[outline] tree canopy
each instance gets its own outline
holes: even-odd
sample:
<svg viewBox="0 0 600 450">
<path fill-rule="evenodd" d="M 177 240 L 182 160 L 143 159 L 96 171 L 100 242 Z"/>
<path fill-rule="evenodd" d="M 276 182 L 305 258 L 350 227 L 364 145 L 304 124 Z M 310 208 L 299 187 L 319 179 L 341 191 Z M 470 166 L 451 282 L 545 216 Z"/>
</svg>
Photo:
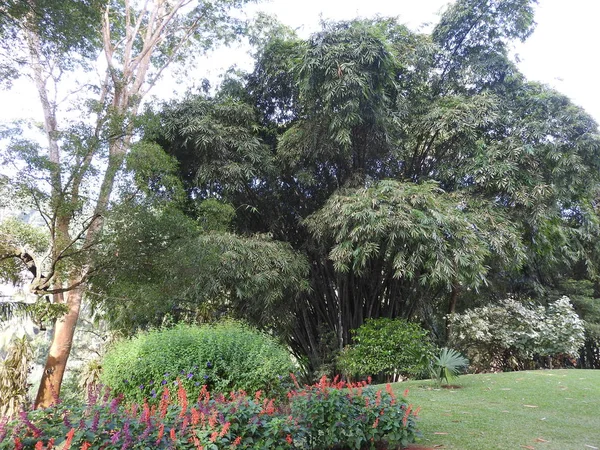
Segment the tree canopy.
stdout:
<svg viewBox="0 0 600 450">
<path fill-rule="evenodd" d="M 251 73 L 230 72 L 220 87 L 140 111 L 140 101 L 168 65 L 184 57 L 183 49 L 192 41 L 197 52 L 234 35 L 239 25 L 227 12 L 246 1 L 201 2 L 188 15 L 168 2 L 141 12 L 128 3 L 105 3 L 98 35 L 81 45 L 101 45 L 108 65 L 105 81 L 97 86 L 100 94 L 87 104 L 95 121 L 58 127 L 42 76 L 47 53 L 55 38 L 45 37 L 30 12 L 17 10 L 9 17 L 27 17 L 24 42 L 32 55 L 32 73 L 45 109 L 48 150 L 13 135 L 8 158 L 23 160 L 25 169 L 15 185 L 40 205 L 50 233 L 50 257 L 35 286 L 38 292 L 60 295 L 81 287 L 116 327 L 130 331 L 160 324 L 166 315 L 182 321 L 204 321 L 225 315 L 240 317 L 282 336 L 309 371 L 315 371 L 352 341 L 353 331 L 372 318 L 399 318 L 422 322 L 441 343 L 453 330 L 445 315 L 512 297 L 553 300 L 569 289 L 582 293 L 573 303 L 592 318 L 597 316 L 600 227 L 597 208 L 600 161 L 600 136 L 594 119 L 562 94 L 523 76 L 508 52 L 513 41 L 526 39 L 534 29 L 533 0 L 457 0 L 448 7 L 431 33 L 414 32 L 390 17 L 324 23 L 322 30 L 304 40 L 267 20 L 268 30 L 254 30 L 255 66 Z M 3 42 L 13 28 L 0 21 Z M 67 39 L 65 50 L 87 54 Z M 94 201 L 87 189 L 95 183 L 99 186 Z M 24 264 L 27 253 L 10 253 Z M 73 317 L 84 292 L 73 300 Z"/>
<path fill-rule="evenodd" d="M 595 281 L 598 227 L 596 206 L 600 140 L 595 121 L 563 95 L 542 84 L 526 80 L 509 56 L 510 42 L 525 39 L 534 30 L 533 1 L 460 0 L 449 6 L 430 35 L 411 31 L 391 18 L 324 23 L 323 29 L 305 40 L 292 36 L 275 36 L 258 52 L 254 72 L 229 79 L 215 95 L 191 96 L 179 103 L 165 105 L 147 136 L 180 162 L 179 173 L 190 202 L 216 197 L 232 204 L 236 211 L 232 229 L 241 234 L 268 233 L 304 254 L 309 263 L 309 289 L 287 305 L 295 321 L 288 342 L 314 368 L 351 341 L 351 332 L 371 317 L 402 317 L 426 322 L 438 339 L 444 339 L 443 315 L 461 307 L 500 299 L 508 293 L 535 297 L 573 276 Z"/>
</svg>

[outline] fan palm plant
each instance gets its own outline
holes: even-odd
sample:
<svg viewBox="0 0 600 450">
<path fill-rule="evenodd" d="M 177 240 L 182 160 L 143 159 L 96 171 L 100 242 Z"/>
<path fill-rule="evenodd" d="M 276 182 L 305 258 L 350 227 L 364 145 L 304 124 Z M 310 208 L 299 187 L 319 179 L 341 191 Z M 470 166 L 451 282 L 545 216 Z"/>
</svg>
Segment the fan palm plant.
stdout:
<svg viewBox="0 0 600 450">
<path fill-rule="evenodd" d="M 469 360 L 455 350 L 446 348 L 442 348 L 437 356 L 434 356 L 430 364 L 430 372 L 432 379 L 435 379 L 440 385 L 444 384 L 448 384 L 459 376 L 462 371 L 469 366 Z"/>
</svg>

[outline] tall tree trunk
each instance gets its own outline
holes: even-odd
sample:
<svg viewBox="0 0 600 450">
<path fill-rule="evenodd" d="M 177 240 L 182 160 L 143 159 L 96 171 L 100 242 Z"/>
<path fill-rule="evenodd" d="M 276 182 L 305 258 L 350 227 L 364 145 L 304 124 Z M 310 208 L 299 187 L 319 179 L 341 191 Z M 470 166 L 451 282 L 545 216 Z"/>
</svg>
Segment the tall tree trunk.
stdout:
<svg viewBox="0 0 600 450">
<path fill-rule="evenodd" d="M 35 408 L 45 408 L 54 404 L 59 394 L 66 366 L 72 346 L 74 334 L 79 316 L 83 292 L 83 287 L 79 286 L 66 294 L 66 303 L 69 309 L 68 313 L 64 316 L 56 320 L 52 342 L 49 350 L 40 385 L 35 402 Z M 62 298 L 63 294 L 55 294 L 55 297 L 60 296 Z"/>
</svg>

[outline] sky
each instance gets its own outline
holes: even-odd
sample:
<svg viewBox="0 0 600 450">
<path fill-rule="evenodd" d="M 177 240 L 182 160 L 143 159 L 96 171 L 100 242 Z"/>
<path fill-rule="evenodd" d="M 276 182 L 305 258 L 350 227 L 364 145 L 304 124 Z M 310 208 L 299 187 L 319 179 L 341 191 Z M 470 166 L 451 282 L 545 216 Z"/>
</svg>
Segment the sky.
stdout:
<svg viewBox="0 0 600 450">
<path fill-rule="evenodd" d="M 539 0 L 536 15 L 537 26 L 532 36 L 523 44 L 515 45 L 514 52 L 520 59 L 519 67 L 528 79 L 543 82 L 555 88 L 572 99 L 575 103 L 583 107 L 600 123 L 600 50 L 600 27 L 596 25 L 600 14 L 600 0 Z M 318 30 L 321 18 L 339 20 L 379 15 L 398 17 L 400 22 L 412 29 L 426 29 L 438 20 L 439 14 L 447 4 L 447 0 L 272 0 L 249 7 L 249 13 L 261 10 L 277 16 L 283 23 L 296 29 L 300 36 L 306 37 L 312 32 Z M 12 93 L 0 92 L 0 121 L 33 116 L 42 119 L 32 86 L 23 82 L 16 83 Z M 204 60 L 198 78 L 206 76 L 215 81 L 219 74 L 233 64 L 248 70 L 252 68 L 252 62 L 243 49 L 239 48 L 220 49 Z M 178 83 L 168 77 L 155 93 L 161 98 L 169 97 Z"/>
</svg>

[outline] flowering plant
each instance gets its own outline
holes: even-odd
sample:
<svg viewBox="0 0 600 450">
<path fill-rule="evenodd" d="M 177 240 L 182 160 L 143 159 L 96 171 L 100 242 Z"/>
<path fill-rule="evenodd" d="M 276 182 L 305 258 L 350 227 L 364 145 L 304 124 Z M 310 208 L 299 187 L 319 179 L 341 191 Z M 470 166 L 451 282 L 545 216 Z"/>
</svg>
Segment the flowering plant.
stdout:
<svg viewBox="0 0 600 450">
<path fill-rule="evenodd" d="M 550 356 L 559 354 L 576 355 L 584 341 L 584 324 L 574 310 L 568 297 L 563 297 L 545 306 L 524 303 L 511 298 L 505 299 L 498 304 L 467 310 L 461 314 L 453 314 L 449 318 L 454 330 L 453 338 L 455 346 L 466 351 L 472 362 L 484 369 L 491 367 L 504 368 L 506 355 L 518 360 L 529 360 L 535 356 Z"/>
<path fill-rule="evenodd" d="M 164 385 L 158 405 L 125 403 L 122 395 L 111 397 L 108 392 L 91 389 L 88 404 L 73 406 L 61 403 L 42 411 L 23 411 L 18 419 L 0 422 L 0 449 L 66 450 L 71 449 L 91 450 L 112 449 L 185 449 L 206 450 L 229 449 L 307 449 L 334 447 L 340 449 L 374 448 L 384 442 L 394 444 L 412 442 L 417 434 L 415 421 L 417 412 L 402 399 L 396 398 L 390 385 L 384 391 L 370 386 L 365 382 L 350 385 L 336 380 L 330 384 L 324 377 L 317 385 L 301 387 L 296 381 L 296 388 L 288 393 L 286 402 L 266 397 L 260 390 L 251 396 L 242 391 L 213 396 L 204 385 L 197 399 L 189 399 L 182 382 L 174 391 Z"/>
</svg>

